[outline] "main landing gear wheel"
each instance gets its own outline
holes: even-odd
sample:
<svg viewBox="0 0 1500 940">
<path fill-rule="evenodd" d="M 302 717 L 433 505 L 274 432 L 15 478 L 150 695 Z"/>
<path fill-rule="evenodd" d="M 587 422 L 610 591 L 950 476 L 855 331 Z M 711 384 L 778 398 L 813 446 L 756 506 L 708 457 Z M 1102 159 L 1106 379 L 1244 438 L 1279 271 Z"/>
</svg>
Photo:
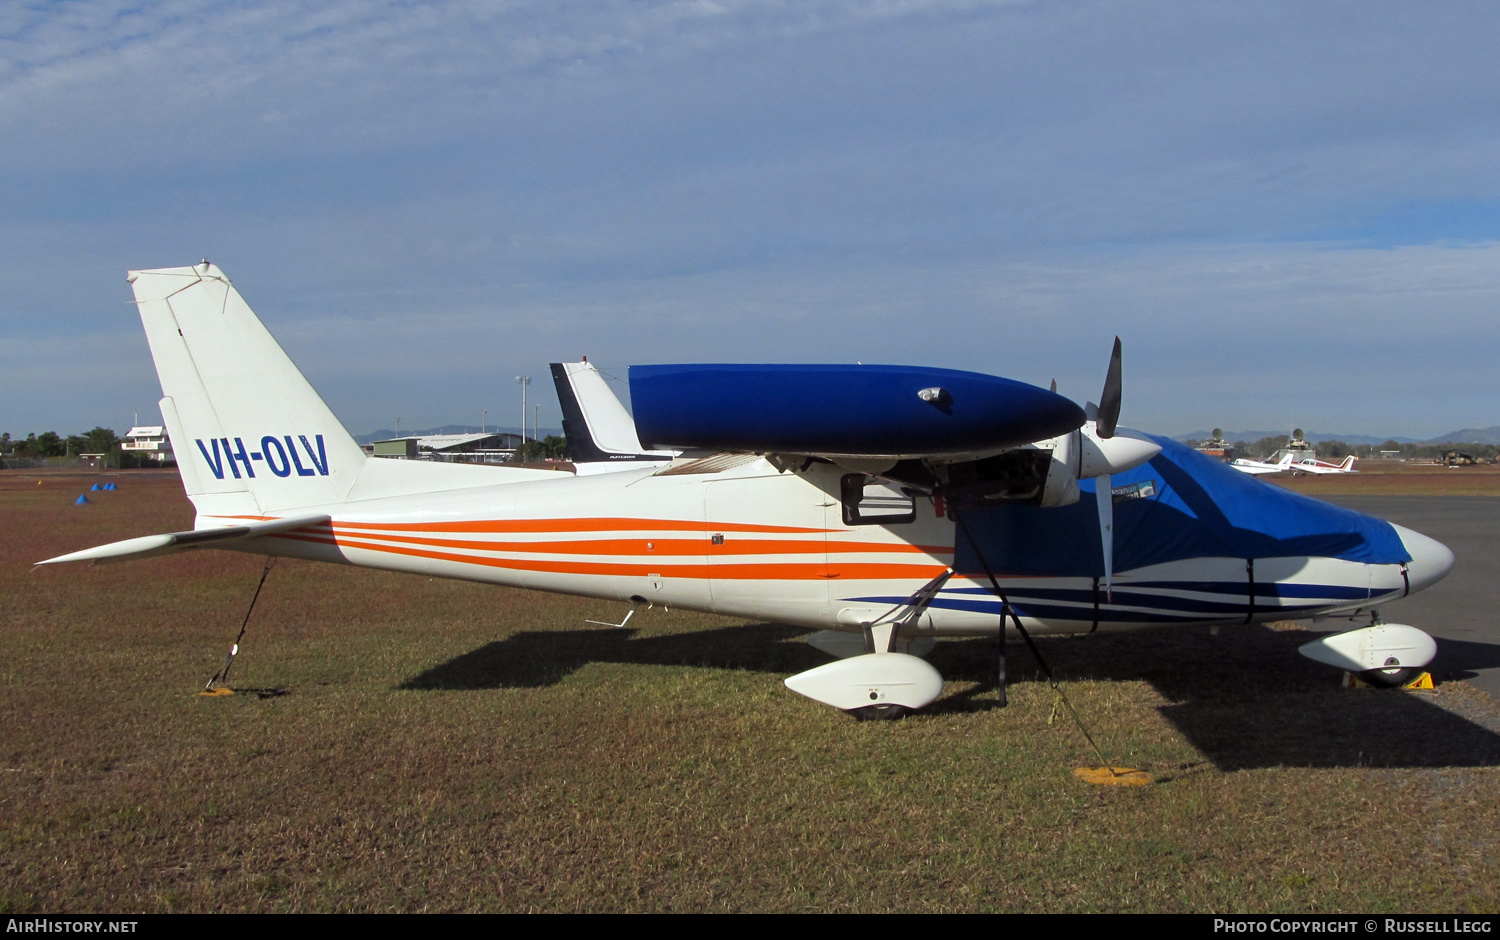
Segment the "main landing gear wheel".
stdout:
<svg viewBox="0 0 1500 940">
<path fill-rule="evenodd" d="M 934 701 L 942 691 L 943 679 L 935 668 L 920 658 L 905 653 L 888 652 L 864 654 L 826 664 L 788 678 L 784 684 L 793 691 L 850 713 L 860 720 L 899 718 Z"/>
<path fill-rule="evenodd" d="M 1355 673 L 1356 677 L 1368 685 L 1378 688 L 1400 688 L 1419 676 L 1424 670 L 1419 667 L 1404 667 L 1398 668 L 1368 670 Z"/>
<path fill-rule="evenodd" d="M 1367 627 L 1321 638 L 1300 646 L 1299 652 L 1310 659 L 1344 670 L 1371 686 L 1379 688 L 1398 688 L 1420 676 L 1426 666 L 1436 657 L 1437 649 L 1434 639 L 1422 631 L 1408 625 L 1377 623 Z"/>
<path fill-rule="evenodd" d="M 888 703 L 881 703 L 855 708 L 848 711 L 859 721 L 888 721 L 901 719 L 912 713 L 913 709 L 903 705 Z"/>
</svg>

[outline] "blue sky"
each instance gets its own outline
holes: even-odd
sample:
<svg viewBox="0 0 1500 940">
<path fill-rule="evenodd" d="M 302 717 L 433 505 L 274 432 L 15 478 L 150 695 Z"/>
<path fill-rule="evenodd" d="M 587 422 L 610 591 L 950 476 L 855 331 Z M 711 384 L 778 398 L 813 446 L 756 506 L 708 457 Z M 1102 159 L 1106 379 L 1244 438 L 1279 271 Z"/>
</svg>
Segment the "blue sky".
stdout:
<svg viewBox="0 0 1500 940">
<path fill-rule="evenodd" d="M 545 364 L 582 355 L 622 375 L 628 363 L 691 361 L 885 361 L 973 369 L 1096 397 L 1113 335 L 1126 343 L 1125 423 L 1151 431 L 1271 427 L 1422 437 L 1500 423 L 1500 56 L 1500 9 L 1486 3 L 853 2 L 233 2 L 75 2 L 0 6 L 0 431 L 73 431 L 153 420 L 158 390 L 123 272 L 211 260 L 221 265 L 352 432 L 447 423 L 516 422 L 519 372 L 532 374 L 544 426 L 558 423 Z"/>
</svg>

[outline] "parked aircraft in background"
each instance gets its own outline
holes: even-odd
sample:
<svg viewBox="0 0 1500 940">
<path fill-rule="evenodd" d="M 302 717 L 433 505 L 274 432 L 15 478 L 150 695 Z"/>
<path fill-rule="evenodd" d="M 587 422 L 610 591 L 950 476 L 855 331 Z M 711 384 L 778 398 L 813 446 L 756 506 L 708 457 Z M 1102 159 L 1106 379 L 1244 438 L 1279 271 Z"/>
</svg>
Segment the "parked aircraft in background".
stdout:
<svg viewBox="0 0 1500 940">
<path fill-rule="evenodd" d="M 1279 473 L 1292 469 L 1292 453 L 1284 453 L 1280 459 L 1275 462 L 1258 461 L 1248 458 L 1236 458 L 1229 465 L 1235 469 L 1247 474 L 1256 475 Z"/>
<path fill-rule="evenodd" d="M 1296 472 L 1322 475 L 1327 474 L 1341 474 L 1359 472 L 1353 468 L 1358 457 L 1350 455 L 1341 462 L 1336 464 L 1318 460 L 1314 457 L 1308 457 L 1293 463 L 1291 469 Z"/>
<path fill-rule="evenodd" d="M 575 363 L 554 363 L 550 365 L 563 417 L 563 432 L 567 442 L 568 456 L 579 475 L 664 466 L 676 456 L 675 451 L 648 451 L 640 444 L 633 419 L 610 389 L 599 371 L 585 359 Z"/>
<path fill-rule="evenodd" d="M 820 645 L 846 657 L 789 678 L 789 688 L 862 716 L 889 716 L 925 706 L 941 695 L 942 677 L 912 650 L 933 637 L 995 635 L 1008 628 L 1063 634 L 1150 625 L 1237 624 L 1317 616 L 1363 617 L 1446 576 L 1454 557 L 1443 545 L 1414 531 L 1257 482 L 1174 441 L 1120 428 L 1121 350 L 1117 339 L 1099 406 L 1082 407 L 1048 390 L 993 376 L 936 368 L 852 365 L 654 365 L 630 369 L 634 437 L 611 416 L 612 449 L 678 453 L 664 466 L 578 476 L 553 471 L 367 458 L 217 267 L 204 264 L 129 274 L 164 393 L 160 407 L 196 517 L 194 530 L 131 539 L 46 560 L 107 562 L 212 547 L 333 562 L 769 620 L 852 634 L 856 643 Z M 1375 623 L 1304 647 L 1307 655 L 1387 684 L 1406 680 L 1436 653 L 1431 637 L 1413 627 Z"/>
</svg>

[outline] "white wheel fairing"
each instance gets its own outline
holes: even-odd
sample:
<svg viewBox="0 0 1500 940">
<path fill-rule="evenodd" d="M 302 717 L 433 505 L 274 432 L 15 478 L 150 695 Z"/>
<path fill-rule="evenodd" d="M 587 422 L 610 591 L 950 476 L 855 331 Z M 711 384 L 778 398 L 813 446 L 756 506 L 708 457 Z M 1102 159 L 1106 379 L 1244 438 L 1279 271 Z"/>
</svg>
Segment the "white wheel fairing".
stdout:
<svg viewBox="0 0 1500 940">
<path fill-rule="evenodd" d="M 873 706 L 898 706 L 915 710 L 924 707 L 941 695 L 943 679 L 936 669 L 918 657 L 901 653 L 873 653 L 837 660 L 793 676 L 783 681 L 787 688 L 820 702 L 846 711 Z"/>
</svg>

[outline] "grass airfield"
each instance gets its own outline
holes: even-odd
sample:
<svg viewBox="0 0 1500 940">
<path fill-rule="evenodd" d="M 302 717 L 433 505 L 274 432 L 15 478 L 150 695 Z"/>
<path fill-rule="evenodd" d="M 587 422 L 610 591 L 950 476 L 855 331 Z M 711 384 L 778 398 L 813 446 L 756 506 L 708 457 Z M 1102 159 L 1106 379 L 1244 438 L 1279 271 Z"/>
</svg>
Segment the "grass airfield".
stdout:
<svg viewBox="0 0 1500 940">
<path fill-rule="evenodd" d="M 197 696 L 233 641 L 262 568 L 261 558 L 211 551 L 116 565 L 30 570 L 35 560 L 116 539 L 189 527 L 193 515 L 173 473 L 124 472 L 87 507 L 72 502 L 99 475 L 0 472 L 4 622 L 0 646 L 0 914 L 207 911 L 831 911 L 1495 912 L 1500 906 L 1500 724 L 1495 700 L 1458 682 L 1423 694 L 1340 691 L 1335 674 L 1295 655 L 1310 625 L 1162 630 L 1042 641 L 1043 650 L 1112 762 L 1152 772 L 1152 788 L 1100 788 L 1073 779 L 1072 768 L 1098 763 L 1021 646 L 1010 647 L 1011 707 L 994 708 L 994 641 L 941 641 L 932 659 L 949 681 L 935 706 L 900 723 L 859 723 L 782 688 L 783 677 L 822 662 L 799 629 L 682 612 L 642 611 L 625 631 L 583 623 L 624 614 L 623 605 L 285 560 L 272 570 L 231 675 L 234 697 Z M 1406 469 L 1286 481 L 1306 493 L 1358 486 L 1500 496 L 1500 471 Z"/>
</svg>

